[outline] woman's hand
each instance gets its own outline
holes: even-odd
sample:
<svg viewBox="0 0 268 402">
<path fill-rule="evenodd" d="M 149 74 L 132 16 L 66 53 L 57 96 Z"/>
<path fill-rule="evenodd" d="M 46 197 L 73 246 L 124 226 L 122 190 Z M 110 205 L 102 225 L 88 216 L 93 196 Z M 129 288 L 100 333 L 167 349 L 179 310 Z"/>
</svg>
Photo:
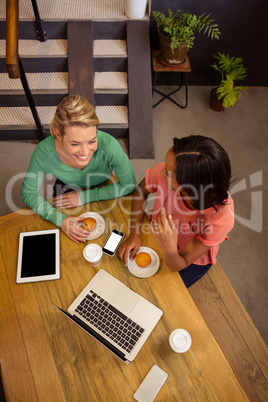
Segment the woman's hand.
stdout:
<svg viewBox="0 0 268 402">
<path fill-rule="evenodd" d="M 79 191 L 72 191 L 65 194 L 58 196 L 54 199 L 53 204 L 54 206 L 60 209 L 66 209 L 75 207 L 80 206 L 82 205 L 80 196 Z"/>
<path fill-rule="evenodd" d="M 83 221 L 85 219 L 82 217 L 75 217 L 67 216 L 63 221 L 61 225 L 61 227 L 65 234 L 72 240 L 76 243 L 78 244 L 81 242 L 85 242 L 89 235 L 89 232 L 84 229 L 79 224 L 79 222 Z"/>
<path fill-rule="evenodd" d="M 170 254 L 177 253 L 177 230 L 174 222 L 171 215 L 166 216 L 165 208 L 162 208 L 160 215 L 156 219 L 152 220 L 150 227 L 153 235 L 156 240 L 163 250 L 164 254 Z"/>
<path fill-rule="evenodd" d="M 162 208 L 160 216 L 151 222 L 151 230 L 153 235 L 158 243 L 162 248 L 167 266 L 173 271 L 179 271 L 185 268 L 194 262 L 208 251 L 210 247 L 203 244 L 201 242 L 194 238 L 187 243 L 178 254 L 177 243 L 177 230 L 174 222 L 171 216 L 166 217 L 166 213 L 164 208 Z"/>
<path fill-rule="evenodd" d="M 128 238 L 119 249 L 119 256 L 124 262 L 127 267 L 128 259 L 129 257 L 131 261 L 132 260 L 133 260 L 137 253 L 140 247 L 141 243 L 141 236 L 133 231 Z"/>
</svg>

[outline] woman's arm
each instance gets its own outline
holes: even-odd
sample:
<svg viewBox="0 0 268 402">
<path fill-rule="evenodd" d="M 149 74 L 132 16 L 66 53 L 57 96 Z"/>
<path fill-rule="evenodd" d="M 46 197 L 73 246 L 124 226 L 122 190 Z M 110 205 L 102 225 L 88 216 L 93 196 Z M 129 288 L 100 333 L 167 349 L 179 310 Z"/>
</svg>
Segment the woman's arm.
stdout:
<svg viewBox="0 0 268 402">
<path fill-rule="evenodd" d="M 136 189 L 133 196 L 132 202 L 131 219 L 130 234 L 128 238 L 120 248 L 119 251 L 119 257 L 124 260 L 126 266 L 128 261 L 128 256 L 132 260 L 136 255 L 138 250 L 139 250 L 141 242 L 141 226 L 142 220 L 144 216 L 146 204 L 147 204 L 147 200 L 149 193 L 146 187 L 145 182 L 145 177 L 139 184 Z"/>
<path fill-rule="evenodd" d="M 62 228 L 62 229 L 68 237 L 77 243 L 86 241 L 85 238 L 88 237 L 88 232 L 83 229 L 79 224 L 79 221 L 83 220 L 83 218 L 67 216 L 59 212 L 51 206 L 49 202 L 42 197 L 39 193 L 40 188 L 42 184 L 45 172 L 42 163 L 42 152 L 38 150 L 32 156 L 28 170 L 26 173 L 22 187 L 22 198 L 25 203 L 43 218 L 52 222 L 56 225 Z"/>
<path fill-rule="evenodd" d="M 74 217 L 65 215 L 60 213 L 47 202 L 43 197 L 39 195 L 39 183 L 42 183 L 43 178 L 44 174 L 39 169 L 39 174 L 27 171 L 22 188 L 22 197 L 23 201 L 35 211 L 43 218 L 52 222 L 56 225 L 60 227 L 69 238 L 77 243 L 81 242 L 79 241 L 85 242 L 88 236 L 88 232 L 83 229 L 78 223 L 85 218 Z"/>
<path fill-rule="evenodd" d="M 207 252 L 211 247 L 203 244 L 195 238 L 191 240 L 181 249 L 179 254 L 177 248 L 177 230 L 174 222 L 170 214 L 167 218 L 165 208 L 162 208 L 160 216 L 151 222 L 151 227 L 152 233 L 163 251 L 164 255 L 165 261 L 169 268 L 173 271 L 179 271 L 185 268 L 191 264 Z"/>
<path fill-rule="evenodd" d="M 62 222 L 66 217 L 51 206 L 49 202 L 42 197 L 39 193 L 40 188 L 42 184 L 45 173 L 42 166 L 38 161 L 34 152 L 29 167 L 26 173 L 22 187 L 21 195 L 24 202 L 32 209 L 36 212 L 43 218 L 52 222 L 57 226 L 61 226 Z"/>
</svg>

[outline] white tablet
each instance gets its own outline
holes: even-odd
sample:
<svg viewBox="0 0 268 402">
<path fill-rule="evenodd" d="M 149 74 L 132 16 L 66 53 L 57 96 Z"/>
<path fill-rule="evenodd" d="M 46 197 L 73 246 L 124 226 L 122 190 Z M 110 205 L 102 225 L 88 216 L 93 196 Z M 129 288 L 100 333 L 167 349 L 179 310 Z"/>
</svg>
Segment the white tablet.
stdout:
<svg viewBox="0 0 268 402">
<path fill-rule="evenodd" d="M 60 279 L 60 248 L 59 229 L 54 229 L 52 230 L 36 231 L 20 233 L 19 244 L 17 270 L 17 274 L 16 283 L 22 283 L 42 281 Z"/>
</svg>

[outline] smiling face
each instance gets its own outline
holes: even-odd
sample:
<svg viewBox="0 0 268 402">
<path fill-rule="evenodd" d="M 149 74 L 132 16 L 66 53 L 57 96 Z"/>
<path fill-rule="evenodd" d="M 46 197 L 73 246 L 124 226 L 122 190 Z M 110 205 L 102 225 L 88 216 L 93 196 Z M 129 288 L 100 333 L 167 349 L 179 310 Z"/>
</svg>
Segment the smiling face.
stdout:
<svg viewBox="0 0 268 402">
<path fill-rule="evenodd" d="M 96 126 L 87 127 L 81 126 L 72 126 L 66 128 L 63 136 L 55 129 L 56 144 L 56 148 L 60 158 L 66 165 L 73 167 L 82 169 L 88 165 L 92 158 L 94 153 L 97 149 L 97 131 Z"/>
</svg>

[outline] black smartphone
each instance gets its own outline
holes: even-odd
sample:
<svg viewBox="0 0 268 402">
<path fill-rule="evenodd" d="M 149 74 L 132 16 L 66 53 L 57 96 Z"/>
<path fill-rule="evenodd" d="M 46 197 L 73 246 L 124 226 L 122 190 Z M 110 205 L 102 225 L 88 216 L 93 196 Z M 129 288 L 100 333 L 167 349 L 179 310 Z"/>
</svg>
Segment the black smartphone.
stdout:
<svg viewBox="0 0 268 402">
<path fill-rule="evenodd" d="M 117 230 L 113 230 L 106 241 L 102 249 L 104 253 L 108 255 L 113 257 L 118 247 L 122 240 L 125 235 L 124 233 Z"/>
</svg>

